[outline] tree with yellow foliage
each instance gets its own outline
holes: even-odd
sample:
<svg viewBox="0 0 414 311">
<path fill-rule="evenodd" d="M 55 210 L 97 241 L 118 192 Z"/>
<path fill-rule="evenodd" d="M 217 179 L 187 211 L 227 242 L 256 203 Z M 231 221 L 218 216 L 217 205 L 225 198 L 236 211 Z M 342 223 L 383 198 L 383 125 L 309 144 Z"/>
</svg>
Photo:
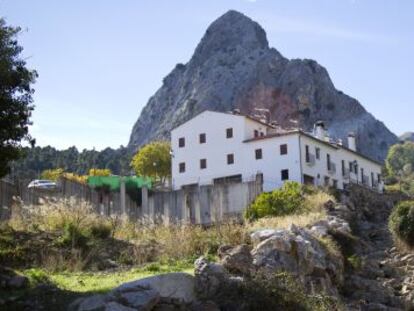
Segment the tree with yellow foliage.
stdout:
<svg viewBox="0 0 414 311">
<path fill-rule="evenodd" d="M 156 181 L 160 181 L 162 185 L 171 174 L 171 168 L 170 143 L 166 141 L 155 141 L 146 145 L 138 151 L 132 160 L 131 165 L 137 175 L 140 176 L 149 177 Z"/>
</svg>

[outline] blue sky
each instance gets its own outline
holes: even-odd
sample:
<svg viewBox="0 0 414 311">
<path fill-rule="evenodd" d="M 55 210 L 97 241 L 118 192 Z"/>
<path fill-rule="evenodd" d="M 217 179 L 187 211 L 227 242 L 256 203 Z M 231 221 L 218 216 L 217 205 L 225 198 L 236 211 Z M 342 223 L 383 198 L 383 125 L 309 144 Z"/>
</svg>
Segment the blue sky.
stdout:
<svg viewBox="0 0 414 311">
<path fill-rule="evenodd" d="M 358 0 L 206 0 L 202 1 L 160 0 L 143 1 L 139 0 L 0 0 L 0 15 L 6 18 L 9 24 L 22 26 L 25 30 L 20 37 L 29 66 L 39 71 L 39 78 L 36 84 L 34 122 L 31 131 L 40 146 L 49 144 L 61 149 L 74 145 L 81 149 L 94 147 L 98 150 L 108 146 L 115 147 L 127 144 L 132 127 L 150 96 L 161 86 L 162 80 L 178 62 L 187 63 L 209 24 L 229 9 L 238 10 L 260 23 L 267 33 L 270 45 L 289 58 L 312 58 L 327 68 L 336 87 L 360 101 L 365 108 L 397 134 L 414 129 L 413 120 L 414 113 L 414 1 Z"/>
</svg>

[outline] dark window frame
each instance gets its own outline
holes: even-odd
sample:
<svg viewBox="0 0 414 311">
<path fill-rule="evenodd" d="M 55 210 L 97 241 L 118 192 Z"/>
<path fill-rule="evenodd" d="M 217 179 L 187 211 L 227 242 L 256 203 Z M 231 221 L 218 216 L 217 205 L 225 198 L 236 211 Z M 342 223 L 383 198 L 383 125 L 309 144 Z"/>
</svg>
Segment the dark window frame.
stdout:
<svg viewBox="0 0 414 311">
<path fill-rule="evenodd" d="M 288 153 L 288 144 L 281 144 L 280 147 L 280 155 L 287 155 Z"/>
<path fill-rule="evenodd" d="M 233 128 L 227 128 L 226 131 L 226 138 L 228 139 L 233 138 Z"/>
<path fill-rule="evenodd" d="M 200 169 L 206 169 L 207 167 L 207 159 L 203 158 L 205 159 L 200 159 Z"/>
<path fill-rule="evenodd" d="M 263 159 L 263 155 L 262 148 L 258 148 L 260 149 L 255 149 L 255 159 L 258 160 Z"/>
<path fill-rule="evenodd" d="M 281 179 L 282 181 L 289 180 L 289 169 L 285 169 L 281 170 Z"/>
<path fill-rule="evenodd" d="M 320 155 L 321 149 L 319 147 L 315 147 L 315 158 L 318 160 L 320 160 Z"/>
<path fill-rule="evenodd" d="M 199 136 L 199 143 L 202 144 L 206 143 L 206 133 L 200 133 Z"/>
<path fill-rule="evenodd" d="M 327 168 L 329 172 L 331 169 L 331 159 L 330 154 L 327 154 L 326 158 L 327 160 Z"/>
<path fill-rule="evenodd" d="M 185 137 L 180 137 L 178 140 L 178 147 L 180 148 L 184 148 L 185 146 Z"/>
<path fill-rule="evenodd" d="M 231 154 L 227 154 L 227 164 L 230 165 L 234 164 L 234 155 L 232 152 Z"/>
<path fill-rule="evenodd" d="M 185 173 L 186 169 L 186 165 L 185 162 L 180 162 L 179 165 L 179 173 Z"/>
</svg>

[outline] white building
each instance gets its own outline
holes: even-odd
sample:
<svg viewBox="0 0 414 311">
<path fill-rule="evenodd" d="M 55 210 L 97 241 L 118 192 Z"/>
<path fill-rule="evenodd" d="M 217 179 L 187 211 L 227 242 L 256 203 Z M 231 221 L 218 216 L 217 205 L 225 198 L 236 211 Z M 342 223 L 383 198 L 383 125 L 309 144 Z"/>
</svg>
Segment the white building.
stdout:
<svg viewBox="0 0 414 311">
<path fill-rule="evenodd" d="M 172 160 L 172 184 L 174 189 L 179 189 L 184 186 L 210 184 L 224 182 L 253 180 L 258 176 L 262 177 L 264 191 L 268 191 L 281 187 L 286 180 L 317 185 L 328 185 L 342 189 L 349 183 L 358 183 L 382 192 L 383 186 L 381 180 L 381 174 L 382 164 L 356 152 L 355 135 L 350 135 L 348 139 L 348 147 L 330 140 L 322 122 L 317 123 L 313 134 L 307 133 L 301 130 L 284 130 L 244 115 L 236 114 L 205 111 L 173 130 L 171 134 Z"/>
</svg>

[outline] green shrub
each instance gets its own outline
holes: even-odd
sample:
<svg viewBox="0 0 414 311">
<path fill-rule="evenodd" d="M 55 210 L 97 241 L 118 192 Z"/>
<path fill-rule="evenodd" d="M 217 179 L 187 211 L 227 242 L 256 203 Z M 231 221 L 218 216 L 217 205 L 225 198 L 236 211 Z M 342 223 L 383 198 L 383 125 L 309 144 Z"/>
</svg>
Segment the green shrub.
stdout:
<svg viewBox="0 0 414 311">
<path fill-rule="evenodd" d="M 89 229 L 89 233 L 91 237 L 100 239 L 104 239 L 110 237 L 112 232 L 112 229 L 110 225 L 105 223 L 99 222 L 96 223 L 91 225 Z"/>
<path fill-rule="evenodd" d="M 414 201 L 403 201 L 394 207 L 389 219 L 389 226 L 390 230 L 396 238 L 400 240 L 405 244 L 410 247 L 414 247 Z"/>
<path fill-rule="evenodd" d="M 303 198 L 301 185 L 296 182 L 286 182 L 282 188 L 273 191 L 260 194 L 245 212 L 245 218 L 250 219 L 255 219 L 267 216 L 280 216 L 292 214 L 299 212 L 302 206 Z"/>
<path fill-rule="evenodd" d="M 87 246 L 86 245 L 88 240 L 87 234 L 77 226 L 73 223 L 66 223 L 63 228 L 63 232 L 58 242 L 62 245 L 65 246 L 69 246 L 78 248 L 78 247 L 82 248 Z"/>
</svg>

